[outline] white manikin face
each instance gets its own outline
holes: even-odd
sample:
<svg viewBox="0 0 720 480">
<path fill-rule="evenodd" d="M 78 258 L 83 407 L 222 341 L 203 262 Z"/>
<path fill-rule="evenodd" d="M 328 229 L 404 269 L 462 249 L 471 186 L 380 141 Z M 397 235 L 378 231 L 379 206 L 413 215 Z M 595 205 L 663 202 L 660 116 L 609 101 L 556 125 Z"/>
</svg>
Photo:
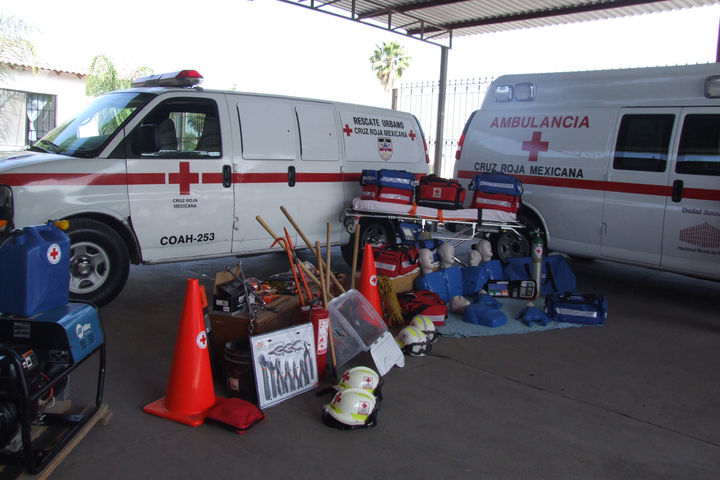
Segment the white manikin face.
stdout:
<svg viewBox="0 0 720 480">
<path fill-rule="evenodd" d="M 431 250 L 423 248 L 418 251 L 418 261 L 423 275 L 430 274 L 433 270 L 433 255 Z"/>
<path fill-rule="evenodd" d="M 454 247 L 448 243 L 444 243 L 438 248 L 438 252 L 440 257 L 440 266 L 442 269 L 451 267 L 454 263 Z"/>
</svg>

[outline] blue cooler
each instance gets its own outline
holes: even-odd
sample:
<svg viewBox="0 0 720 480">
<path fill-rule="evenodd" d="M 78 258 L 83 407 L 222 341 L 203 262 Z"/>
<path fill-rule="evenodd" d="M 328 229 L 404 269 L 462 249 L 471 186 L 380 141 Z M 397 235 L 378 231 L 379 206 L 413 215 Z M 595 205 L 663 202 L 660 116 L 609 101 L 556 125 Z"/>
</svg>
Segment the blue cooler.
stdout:
<svg viewBox="0 0 720 480">
<path fill-rule="evenodd" d="M 0 246 L 0 313 L 30 317 L 41 312 L 67 304 L 69 300 L 70 262 L 70 239 L 63 231 L 51 224 L 37 226 L 25 227 L 20 231 L 14 232 L 10 238 Z"/>
</svg>

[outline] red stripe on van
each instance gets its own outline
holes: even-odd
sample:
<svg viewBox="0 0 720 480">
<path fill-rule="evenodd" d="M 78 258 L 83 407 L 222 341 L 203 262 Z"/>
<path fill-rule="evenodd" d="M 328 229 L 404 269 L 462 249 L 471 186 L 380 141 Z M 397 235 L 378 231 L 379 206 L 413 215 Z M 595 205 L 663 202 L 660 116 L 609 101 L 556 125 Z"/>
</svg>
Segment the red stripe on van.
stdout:
<svg viewBox="0 0 720 480">
<path fill-rule="evenodd" d="M 613 182 L 572 178 L 523 175 L 511 175 L 525 184 L 602 191 L 609 191 L 622 193 L 650 195 L 669 197 L 672 195 L 672 186 L 618 182 Z M 720 201 L 720 190 L 711 189 L 685 188 L 683 192 L 683 198 L 716 201 Z M 458 171 L 458 178 L 471 179 L 477 172 L 471 171 Z"/>
<path fill-rule="evenodd" d="M 0 183 L 12 186 L 43 185 L 124 185 L 128 183 L 128 178 L 125 173 L 107 174 L 67 173 L 10 173 L 0 175 Z M 162 174 L 162 183 L 164 183 L 164 174 Z"/>
</svg>

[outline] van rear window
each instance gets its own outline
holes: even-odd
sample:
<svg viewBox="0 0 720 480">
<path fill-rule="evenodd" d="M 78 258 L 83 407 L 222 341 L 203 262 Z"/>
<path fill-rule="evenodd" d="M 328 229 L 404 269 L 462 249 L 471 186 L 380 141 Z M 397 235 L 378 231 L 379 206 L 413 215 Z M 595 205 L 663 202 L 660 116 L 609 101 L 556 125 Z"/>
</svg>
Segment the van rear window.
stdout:
<svg viewBox="0 0 720 480">
<path fill-rule="evenodd" d="M 685 117 L 681 134 L 675 173 L 685 174 L 708 175 L 720 176 L 720 115 L 712 114 L 690 114 Z"/>
<path fill-rule="evenodd" d="M 675 116 L 671 114 L 630 114 L 622 117 L 617 140 L 613 165 L 613 169 L 657 172 L 663 172 L 666 168 L 673 125 Z"/>
</svg>

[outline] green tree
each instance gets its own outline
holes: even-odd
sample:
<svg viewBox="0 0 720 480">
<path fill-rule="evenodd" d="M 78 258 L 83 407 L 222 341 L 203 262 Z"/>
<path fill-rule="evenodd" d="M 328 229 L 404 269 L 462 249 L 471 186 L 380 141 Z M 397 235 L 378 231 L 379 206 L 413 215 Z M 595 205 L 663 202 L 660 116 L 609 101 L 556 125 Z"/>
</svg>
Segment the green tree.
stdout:
<svg viewBox="0 0 720 480">
<path fill-rule="evenodd" d="M 0 14 L 0 80 L 4 80 L 12 75 L 12 63 L 26 63 L 29 61 L 34 63 L 35 59 L 35 51 L 34 47 L 28 39 L 32 30 L 22 20 L 16 17 Z"/>
<path fill-rule="evenodd" d="M 411 57 L 407 55 L 403 46 L 396 42 L 384 42 L 380 45 L 377 45 L 372 55 L 369 60 L 373 70 L 383 86 L 386 92 L 391 91 L 395 80 L 400 78 L 409 65 Z"/>
<path fill-rule="evenodd" d="M 86 81 L 86 95 L 91 96 L 96 96 L 113 91 L 122 89 L 129 88 L 133 79 L 138 77 L 153 74 L 152 69 L 145 67 L 138 67 L 130 76 L 124 76 L 120 74 L 110 59 L 104 55 L 96 55 L 93 59 L 90 66 Z"/>
</svg>

